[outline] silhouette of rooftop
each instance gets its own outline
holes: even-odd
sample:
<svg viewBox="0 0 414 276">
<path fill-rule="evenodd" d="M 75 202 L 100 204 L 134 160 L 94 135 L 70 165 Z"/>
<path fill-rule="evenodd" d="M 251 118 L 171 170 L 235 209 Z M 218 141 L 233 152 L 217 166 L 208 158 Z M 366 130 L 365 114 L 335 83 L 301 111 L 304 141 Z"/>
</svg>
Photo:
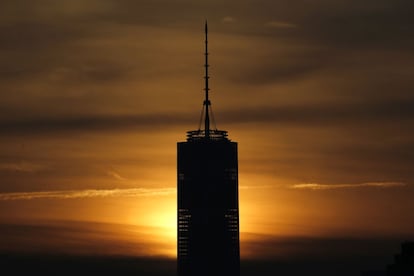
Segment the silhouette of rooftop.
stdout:
<svg viewBox="0 0 414 276">
<path fill-rule="evenodd" d="M 394 263 L 387 266 L 386 273 L 387 276 L 414 276 L 414 241 L 406 241 L 401 244 L 401 253 L 395 255 L 394 258 Z"/>
</svg>

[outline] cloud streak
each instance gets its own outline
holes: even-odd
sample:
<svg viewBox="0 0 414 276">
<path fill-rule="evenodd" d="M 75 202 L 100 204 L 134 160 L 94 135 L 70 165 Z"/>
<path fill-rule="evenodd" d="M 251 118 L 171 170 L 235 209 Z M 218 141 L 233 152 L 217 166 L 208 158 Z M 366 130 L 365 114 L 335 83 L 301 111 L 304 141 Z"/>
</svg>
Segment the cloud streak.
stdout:
<svg viewBox="0 0 414 276">
<path fill-rule="evenodd" d="M 107 174 L 117 180 L 122 181 L 128 181 L 128 179 L 124 177 L 123 177 L 118 173 L 115 171 L 111 170 L 107 172 Z"/>
<path fill-rule="evenodd" d="M 365 188 L 369 187 L 388 188 L 404 187 L 408 184 L 401 182 L 365 182 L 367 183 L 347 184 L 322 184 L 314 183 L 296 184 L 292 185 L 291 188 L 296 189 L 321 190 L 345 189 Z"/>
<path fill-rule="evenodd" d="M 0 163 L 0 171 L 22 172 L 27 173 L 31 173 L 43 170 L 45 167 L 45 166 L 38 164 L 27 162 L 21 162 L 19 163 Z"/>
<path fill-rule="evenodd" d="M 0 193 L 0 201 L 19 200 L 49 199 L 73 199 L 82 198 L 105 197 L 132 197 L 155 196 L 165 196 L 177 193 L 175 188 L 156 188 L 152 189 L 142 188 L 132 188 L 130 189 L 104 189 L 100 190 L 96 189 L 74 190 L 58 191 L 50 191 L 28 192 L 4 193 Z"/>
<path fill-rule="evenodd" d="M 270 21 L 265 24 L 265 26 L 275 28 L 283 28 L 281 29 L 288 28 L 295 28 L 298 26 L 292 23 L 280 21 Z"/>
</svg>

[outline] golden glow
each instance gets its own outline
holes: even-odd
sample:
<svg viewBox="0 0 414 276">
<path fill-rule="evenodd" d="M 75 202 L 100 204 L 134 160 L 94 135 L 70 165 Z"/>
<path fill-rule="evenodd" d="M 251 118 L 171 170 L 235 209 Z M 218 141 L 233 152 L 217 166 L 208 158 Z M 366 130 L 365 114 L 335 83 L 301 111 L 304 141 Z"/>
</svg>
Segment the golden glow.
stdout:
<svg viewBox="0 0 414 276">
<path fill-rule="evenodd" d="M 176 194 L 155 198 L 151 197 L 145 205 L 140 204 L 136 204 L 131 213 L 127 219 L 128 223 L 135 225 L 148 227 L 148 234 L 152 234 L 156 236 L 156 240 L 161 246 L 158 247 L 159 254 L 174 257 L 176 256 L 176 202 L 175 204 Z"/>
<path fill-rule="evenodd" d="M 63 192 L 7 194 L 0 197 L 0 219 L 4 222 L 39 224 L 58 224 L 80 227 L 78 231 L 65 233 L 66 226 L 62 228 L 63 233 L 58 235 L 79 242 L 77 249 L 68 244 L 66 250 L 87 253 L 92 253 L 100 250 L 90 243 L 85 243 L 85 238 L 105 246 L 106 254 L 130 254 L 140 256 L 156 255 L 174 258 L 176 254 L 176 197 L 175 188 L 160 189 L 156 188 L 149 192 L 138 192 L 134 189 L 121 192 L 117 190 L 99 193 L 87 191 L 71 192 L 66 194 L 75 196 L 64 196 Z M 406 221 L 404 227 L 400 227 L 404 216 L 403 210 L 410 207 L 411 200 L 409 196 L 402 196 L 406 187 L 400 187 L 400 205 L 389 211 L 389 204 L 393 197 L 384 188 L 359 186 L 354 189 L 347 187 L 343 190 L 339 189 L 310 190 L 306 193 L 292 185 L 283 185 L 276 183 L 272 185 L 245 185 L 246 181 L 255 181 L 255 176 L 242 174 L 240 181 L 240 209 L 241 253 L 243 258 L 255 258 L 269 254 L 267 246 L 259 250 L 257 246 L 267 239 L 281 241 L 286 238 L 299 237 L 359 236 L 368 233 L 372 235 L 388 235 L 392 233 L 406 234 L 413 230 L 412 222 Z M 25 241 L 29 243 L 32 238 L 35 246 L 29 248 L 53 248 L 53 239 L 43 240 L 38 237 L 32 237 Z M 364 192 L 370 192 L 377 203 L 375 206 L 368 203 Z M 283 251 L 292 249 L 282 247 L 282 251 L 274 250 L 272 254 L 283 255 Z M 262 176 L 256 181 L 266 181 Z M 349 204 L 348 198 L 352 198 L 352 204 Z M 15 247 L 28 246 L 20 244 Z M 391 212 L 393 217 L 388 217 Z"/>
</svg>

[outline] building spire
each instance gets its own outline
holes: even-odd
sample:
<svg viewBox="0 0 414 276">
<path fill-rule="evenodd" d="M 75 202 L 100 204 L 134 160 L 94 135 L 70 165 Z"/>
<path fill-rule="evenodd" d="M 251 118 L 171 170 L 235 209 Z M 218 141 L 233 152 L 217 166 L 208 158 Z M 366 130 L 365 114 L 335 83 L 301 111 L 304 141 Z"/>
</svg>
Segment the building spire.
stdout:
<svg viewBox="0 0 414 276">
<path fill-rule="evenodd" d="M 209 86 L 208 79 L 209 81 L 208 70 L 209 65 L 208 62 L 208 30 L 207 21 L 206 19 L 205 26 L 205 76 L 205 89 L 204 87 L 205 93 L 204 107 L 205 113 L 205 138 L 209 139 L 210 135 L 210 124 L 209 111 L 211 103 L 210 104 L 209 97 Z"/>
<path fill-rule="evenodd" d="M 209 83 L 209 75 L 208 70 L 209 66 L 208 59 L 208 30 L 207 19 L 205 22 L 205 65 L 204 63 L 205 71 L 205 77 L 204 75 L 205 85 L 204 89 L 205 95 L 205 99 L 204 99 L 199 122 L 197 130 L 187 131 L 187 141 L 208 140 L 212 140 L 216 141 L 223 140 L 228 140 L 227 135 L 227 131 L 223 130 L 218 130 L 216 126 L 214 116 L 209 98 L 209 90 L 210 92 Z M 204 129 L 202 129 L 203 118 L 204 120 Z"/>
</svg>

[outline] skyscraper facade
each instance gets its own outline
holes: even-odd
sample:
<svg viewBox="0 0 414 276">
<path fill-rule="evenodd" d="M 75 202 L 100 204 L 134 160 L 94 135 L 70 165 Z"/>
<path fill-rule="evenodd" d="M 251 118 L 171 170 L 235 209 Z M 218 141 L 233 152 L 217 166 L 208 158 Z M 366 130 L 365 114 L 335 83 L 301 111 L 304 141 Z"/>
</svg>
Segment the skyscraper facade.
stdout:
<svg viewBox="0 0 414 276">
<path fill-rule="evenodd" d="M 210 127 L 211 105 L 209 98 L 208 52 L 207 27 L 206 22 L 205 29 L 205 97 L 203 105 L 202 118 L 200 122 L 204 121 L 204 129 L 201 129 L 201 122 L 198 130 L 188 131 L 186 141 L 177 143 L 177 238 L 178 276 L 240 276 L 240 268 L 238 186 L 238 164 L 237 143 L 228 139 L 227 132 Z"/>
</svg>

